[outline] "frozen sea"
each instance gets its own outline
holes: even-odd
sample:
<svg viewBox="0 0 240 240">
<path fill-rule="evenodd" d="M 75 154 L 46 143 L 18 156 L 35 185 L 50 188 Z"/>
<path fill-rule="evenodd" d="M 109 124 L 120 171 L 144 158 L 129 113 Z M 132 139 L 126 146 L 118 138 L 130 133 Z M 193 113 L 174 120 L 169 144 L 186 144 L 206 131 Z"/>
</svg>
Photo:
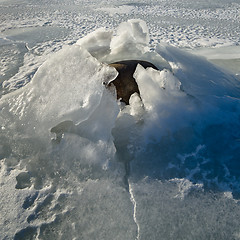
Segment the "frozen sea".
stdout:
<svg viewBox="0 0 240 240">
<path fill-rule="evenodd" d="M 0 0 L 0 239 L 43 239 L 153 240 L 200 239 L 240 240 L 240 42 L 240 0 L 203 0 L 196 2 L 192 0 L 143 0 L 137 1 L 117 0 Z M 139 87 L 141 98 L 136 94 L 131 96 L 130 105 L 126 106 L 117 101 L 114 90 L 109 91 L 104 84 L 112 81 L 117 75 L 117 71 L 107 65 L 112 62 L 127 59 L 147 60 L 155 64 L 159 70 L 137 66 L 134 76 Z"/>
</svg>

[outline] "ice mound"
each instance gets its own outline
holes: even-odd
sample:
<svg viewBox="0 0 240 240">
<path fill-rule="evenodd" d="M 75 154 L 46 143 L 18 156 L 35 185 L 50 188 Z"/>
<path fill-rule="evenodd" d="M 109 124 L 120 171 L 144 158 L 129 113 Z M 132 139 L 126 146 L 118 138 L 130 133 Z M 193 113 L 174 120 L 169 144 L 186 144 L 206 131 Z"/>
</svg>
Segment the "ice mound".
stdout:
<svg viewBox="0 0 240 240">
<path fill-rule="evenodd" d="M 149 39 L 149 35 L 147 26 L 145 22 L 141 20 L 132 19 L 125 22 L 121 23 L 117 29 L 116 33 L 113 37 L 113 32 L 108 30 L 100 29 L 97 30 L 83 38 L 77 41 L 77 45 L 83 46 L 93 55 L 98 58 L 105 58 L 111 61 L 122 60 L 130 57 L 133 59 L 137 57 L 141 57 L 148 49 Z M 105 55 L 102 54 L 103 49 L 105 51 Z"/>
<path fill-rule="evenodd" d="M 170 46 L 159 45 L 155 52 L 149 48 L 149 36 L 146 23 L 141 20 L 130 20 L 121 24 L 115 32 L 101 28 L 79 40 L 76 44 L 65 47 L 50 57 L 38 70 L 29 84 L 13 92 L 2 96 L 0 104 L 0 137 L 1 183 L 4 187 L 5 196 L 11 196 L 10 207 L 12 211 L 9 215 L 7 201 L 0 201 L 0 207 L 4 214 L 4 219 L 0 217 L 3 238 L 25 239 L 23 237 L 45 239 L 73 238 L 94 239 L 98 237 L 105 239 L 115 239 L 156 238 L 160 236 L 166 239 L 170 232 L 177 236 L 192 236 L 197 240 L 203 232 L 190 231 L 186 233 L 184 229 L 204 226 L 204 236 L 217 236 L 210 233 L 217 226 L 219 230 L 224 229 L 230 234 L 238 234 L 239 207 L 234 203 L 239 200 L 239 187 L 240 91 L 239 84 L 235 78 L 212 65 L 204 59 L 186 53 Z M 118 72 L 107 63 L 120 60 L 128 60 L 134 58 L 151 62 L 160 70 L 138 66 L 133 75 L 139 87 L 140 95 L 133 93 L 127 106 L 121 104 L 117 101 L 114 88 L 109 91 L 105 85 L 116 79 Z M 224 215 L 233 211 L 234 224 L 226 230 L 226 224 L 232 217 Z M 216 212 L 215 207 L 223 206 L 223 215 Z M 224 220 L 216 224 L 219 215 Z M 219 239 L 225 239 L 224 230 Z M 177 226 L 172 231 L 171 224 Z M 191 216 L 194 208 L 196 215 Z M 220 200 L 215 203 L 214 197 Z"/>
<path fill-rule="evenodd" d="M 100 28 L 84 37 L 78 40 L 76 44 L 81 46 L 85 48 L 91 55 L 97 58 L 102 58 L 108 54 L 110 53 L 110 45 L 113 33 L 112 31 L 107 30 L 104 28 Z"/>
<path fill-rule="evenodd" d="M 1 107 L 4 113 L 8 111 L 15 116 L 15 122 L 24 125 L 25 129 L 40 135 L 48 134 L 50 128 L 55 126 L 58 123 L 66 120 L 70 120 L 77 124 L 89 118 L 95 111 L 101 103 L 108 94 L 104 94 L 105 88 L 102 82 L 108 82 L 115 78 L 117 73 L 114 69 L 100 63 L 85 50 L 78 46 L 68 46 L 47 61 L 39 68 L 32 81 L 25 87 L 7 96 L 3 97 Z M 111 100 L 107 103 L 110 105 Z"/>
<path fill-rule="evenodd" d="M 150 39 L 147 25 L 143 20 L 137 19 L 132 19 L 125 22 L 121 23 L 118 27 L 115 32 L 102 28 L 97 30 L 82 38 L 78 40 L 76 44 L 81 46 L 87 49 L 92 56 L 96 57 L 99 61 L 109 63 L 124 60 L 133 60 L 133 59 L 150 61 L 160 69 L 164 68 L 171 68 L 167 61 L 166 61 L 158 54 L 150 50 L 149 43 Z"/>
</svg>

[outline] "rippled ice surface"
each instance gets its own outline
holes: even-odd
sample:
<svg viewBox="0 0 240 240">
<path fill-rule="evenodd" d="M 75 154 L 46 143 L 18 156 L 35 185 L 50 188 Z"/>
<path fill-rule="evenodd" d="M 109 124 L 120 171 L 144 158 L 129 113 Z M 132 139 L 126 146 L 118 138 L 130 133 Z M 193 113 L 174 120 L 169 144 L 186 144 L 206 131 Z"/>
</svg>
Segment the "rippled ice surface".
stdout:
<svg viewBox="0 0 240 240">
<path fill-rule="evenodd" d="M 239 177 L 240 130 L 239 35 L 239 13 L 240 5 L 238 1 L 202 1 L 198 3 L 189 1 L 69 1 L 8 1 L 0 0 L 0 86 L 0 239 L 240 239 L 239 221 L 240 213 L 239 199 L 240 195 Z M 122 106 L 114 99 L 114 93 L 107 90 L 102 83 L 110 81 L 116 77 L 116 71 L 105 64 L 113 61 L 134 58 L 152 61 L 160 70 L 144 69 L 139 65 L 134 74 L 141 93 L 141 99 L 136 95 L 132 95 L 129 106 Z M 57 135 L 49 131 L 56 126 Z"/>
</svg>

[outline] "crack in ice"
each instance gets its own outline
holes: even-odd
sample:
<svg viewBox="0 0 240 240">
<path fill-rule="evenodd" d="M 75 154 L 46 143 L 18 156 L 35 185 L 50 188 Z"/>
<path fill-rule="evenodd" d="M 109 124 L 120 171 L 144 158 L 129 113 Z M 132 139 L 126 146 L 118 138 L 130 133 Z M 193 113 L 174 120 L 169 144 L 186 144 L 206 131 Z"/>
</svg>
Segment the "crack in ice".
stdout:
<svg viewBox="0 0 240 240">
<path fill-rule="evenodd" d="M 136 240 L 139 240 L 140 238 L 140 228 L 139 224 L 137 220 L 136 214 L 137 206 L 136 200 L 135 200 L 132 187 L 130 183 L 129 184 L 129 180 L 128 183 L 129 189 L 130 199 L 133 205 L 133 218 L 135 223 L 137 227 L 137 235 Z"/>
</svg>

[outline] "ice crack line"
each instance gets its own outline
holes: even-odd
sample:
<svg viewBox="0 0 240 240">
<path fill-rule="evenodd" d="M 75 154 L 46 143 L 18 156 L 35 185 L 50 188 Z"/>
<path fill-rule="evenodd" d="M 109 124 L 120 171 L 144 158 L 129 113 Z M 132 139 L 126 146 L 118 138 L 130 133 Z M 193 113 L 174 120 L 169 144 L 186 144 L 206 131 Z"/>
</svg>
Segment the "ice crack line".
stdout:
<svg viewBox="0 0 240 240">
<path fill-rule="evenodd" d="M 137 227 L 137 235 L 136 240 L 139 240 L 140 238 L 140 226 L 137 220 L 136 213 L 137 209 L 137 205 L 136 201 L 134 197 L 133 190 L 131 185 L 128 180 L 129 191 L 130 197 L 130 199 L 133 205 L 133 218 L 135 223 Z"/>
<path fill-rule="evenodd" d="M 137 220 L 136 214 L 137 208 L 137 203 L 134 197 L 133 189 L 129 181 L 130 171 L 130 163 L 131 162 L 127 161 L 125 163 L 125 169 L 126 173 L 124 177 L 124 181 L 126 188 L 126 189 L 129 193 L 130 195 L 130 199 L 133 205 L 133 219 L 137 227 L 137 235 L 135 239 L 136 240 L 140 240 L 140 226 Z"/>
</svg>

